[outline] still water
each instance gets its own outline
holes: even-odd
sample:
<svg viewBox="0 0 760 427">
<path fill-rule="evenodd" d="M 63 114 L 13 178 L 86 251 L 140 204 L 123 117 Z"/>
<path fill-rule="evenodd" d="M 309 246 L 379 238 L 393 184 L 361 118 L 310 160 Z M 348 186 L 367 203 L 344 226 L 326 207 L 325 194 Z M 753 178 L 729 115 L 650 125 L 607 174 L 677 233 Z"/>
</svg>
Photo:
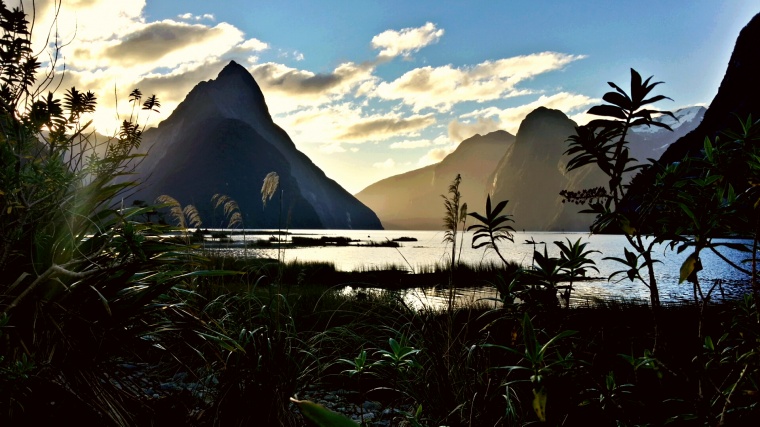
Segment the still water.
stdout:
<svg viewBox="0 0 760 427">
<path fill-rule="evenodd" d="M 350 238 L 358 244 L 391 240 L 402 237 L 413 237 L 418 241 L 400 242 L 400 248 L 358 246 L 289 248 L 284 251 L 285 261 L 324 261 L 333 263 L 338 270 L 349 271 L 394 265 L 404 269 L 417 271 L 425 266 L 444 264 L 451 255 L 451 246 L 443 242 L 444 231 L 372 230 L 291 230 L 291 236 L 304 236 L 317 238 L 321 236 Z M 499 246 L 501 253 L 509 260 L 515 261 L 525 266 L 531 266 L 534 248 L 542 252 L 545 246 L 550 256 L 560 256 L 554 241 L 574 242 L 579 238 L 589 243 L 586 249 L 598 251 L 589 256 L 596 262 L 599 273 L 591 271 L 589 276 L 598 276 L 601 280 L 575 284 L 574 296 L 580 300 L 596 297 L 649 300 L 649 290 L 639 282 L 630 282 L 623 273 L 612 281 L 605 280 L 611 273 L 623 269 L 623 265 L 603 257 L 624 257 L 624 247 L 628 246 L 625 237 L 620 235 L 591 235 L 587 233 L 515 232 L 513 244 L 508 242 Z M 666 245 L 655 246 L 655 257 L 662 262 L 655 265 L 662 302 L 674 302 L 692 298 L 692 285 L 688 282 L 678 285 L 680 266 L 689 254 L 688 250 L 680 254 L 670 250 Z M 704 268 L 700 273 L 700 283 L 708 288 L 718 281 L 722 284 L 722 292 L 716 288 L 713 299 L 736 298 L 749 291 L 748 277 L 730 266 L 711 252 L 703 252 L 701 259 Z M 472 232 L 461 234 L 464 244 L 457 240 L 457 257 L 461 253 L 461 261 L 470 264 L 478 264 L 482 262 L 500 262 L 497 255 L 491 251 L 471 248 Z M 733 250 L 725 249 L 721 252 L 730 259 L 738 263 L 747 258 L 748 254 Z M 255 249 L 252 253 L 273 258 L 277 257 L 277 249 Z M 484 296 L 494 296 L 493 290 L 483 289 L 476 291 Z M 428 299 L 435 296 L 433 290 L 427 290 L 421 298 Z M 267 239 L 268 235 L 249 236 L 245 239 Z M 234 235 L 235 241 L 242 240 L 244 236 Z M 418 294 L 424 290 L 409 291 Z M 739 242 L 752 243 L 748 241 L 733 240 Z"/>
</svg>

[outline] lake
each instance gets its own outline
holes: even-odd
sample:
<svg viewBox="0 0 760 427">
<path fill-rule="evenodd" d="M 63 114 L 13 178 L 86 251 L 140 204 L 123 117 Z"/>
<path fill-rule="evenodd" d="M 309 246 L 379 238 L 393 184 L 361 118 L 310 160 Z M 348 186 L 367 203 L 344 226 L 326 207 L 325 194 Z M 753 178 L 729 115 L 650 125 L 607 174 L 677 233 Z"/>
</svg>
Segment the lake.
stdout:
<svg viewBox="0 0 760 427">
<path fill-rule="evenodd" d="M 445 263 L 451 254 L 451 247 L 443 242 L 444 231 L 374 230 L 290 230 L 290 236 L 327 237 L 347 237 L 360 243 L 378 242 L 404 237 L 414 238 L 418 241 L 400 242 L 400 248 L 358 246 L 289 248 L 284 250 L 285 261 L 321 261 L 333 263 L 338 270 L 348 271 L 384 267 L 392 265 L 417 271 L 426 266 Z M 603 260 L 604 257 L 624 257 L 624 247 L 629 246 L 623 235 L 592 235 L 574 232 L 563 233 L 551 232 L 515 232 L 514 243 L 499 244 L 500 252 L 509 260 L 515 261 L 525 266 L 531 266 L 534 246 L 525 242 L 531 240 L 537 242 L 534 249 L 542 251 L 545 243 L 549 255 L 558 256 L 559 250 L 553 242 L 569 240 L 573 243 L 579 238 L 588 243 L 587 250 L 601 251 L 590 256 L 596 263 L 600 273 L 591 271 L 589 275 L 605 279 L 575 284 L 574 296 L 580 300 L 596 297 L 648 300 L 650 291 L 640 283 L 629 281 L 625 275 L 620 275 L 612 282 L 605 280 L 612 273 L 624 267 L 615 261 Z M 692 298 L 692 285 L 687 282 L 678 284 L 680 266 L 689 254 L 688 250 L 680 254 L 668 249 L 666 245 L 657 245 L 654 256 L 662 262 L 655 265 L 662 302 L 677 302 Z M 749 291 L 748 276 L 732 268 L 711 252 L 703 252 L 701 259 L 704 268 L 699 275 L 703 287 L 709 287 L 717 280 L 721 281 L 725 298 L 736 298 Z M 461 247 L 461 262 L 477 264 L 484 262 L 500 262 L 497 255 L 492 251 L 471 248 L 472 232 L 464 233 L 464 243 Z M 248 249 L 248 253 L 277 259 L 277 249 Z M 747 258 L 748 254 L 732 250 L 724 250 L 725 257 L 737 262 Z M 269 235 L 248 235 L 244 239 L 267 239 Z M 477 291 L 493 297 L 493 291 L 485 289 Z M 242 256 L 242 249 L 228 249 L 234 253 Z M 234 241 L 242 241 L 243 235 L 233 235 Z M 713 296 L 720 300 L 721 292 L 716 289 Z M 460 242 L 458 238 L 457 251 L 459 257 Z M 750 241 L 730 240 L 737 242 L 751 243 Z"/>
</svg>

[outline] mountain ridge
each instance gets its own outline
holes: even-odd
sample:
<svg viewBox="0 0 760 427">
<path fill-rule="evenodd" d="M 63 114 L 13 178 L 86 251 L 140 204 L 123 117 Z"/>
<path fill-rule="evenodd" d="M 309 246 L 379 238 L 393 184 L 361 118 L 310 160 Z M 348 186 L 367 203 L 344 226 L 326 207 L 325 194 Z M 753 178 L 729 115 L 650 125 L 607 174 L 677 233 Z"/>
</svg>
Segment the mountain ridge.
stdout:
<svg viewBox="0 0 760 427">
<path fill-rule="evenodd" d="M 386 178 L 372 184 L 356 194 L 357 198 L 376 212 L 386 228 L 411 229 L 440 229 L 442 224 L 443 206 L 441 195 L 447 193 L 449 184 L 459 173 L 462 178 L 460 189 L 462 196 L 462 203 L 467 203 L 470 211 L 484 208 L 488 188 L 488 180 L 490 172 L 513 141 L 514 136 L 505 131 L 497 131 L 482 135 L 477 134 L 461 142 L 455 150 L 438 163 Z"/>
<path fill-rule="evenodd" d="M 232 60 L 214 80 L 202 82 L 195 86 L 172 114 L 157 127 L 147 130 L 143 136 L 143 152 L 149 154 L 138 167 L 137 174 L 146 181 L 132 198 L 152 199 L 161 194 L 171 195 L 184 204 L 193 202 L 207 225 L 210 219 L 214 227 L 220 223 L 209 200 L 214 193 L 224 194 L 236 200 L 243 215 L 245 227 L 275 227 L 279 225 L 294 228 L 348 228 L 377 229 L 383 227 L 376 215 L 318 168 L 306 155 L 300 152 L 285 131 L 273 122 L 262 92 L 252 75 L 243 67 Z M 280 195 L 286 198 L 284 217 L 279 219 L 277 209 L 265 209 L 259 192 L 264 176 L 273 170 L 280 176 Z M 183 176 L 193 181 L 183 182 Z"/>
</svg>

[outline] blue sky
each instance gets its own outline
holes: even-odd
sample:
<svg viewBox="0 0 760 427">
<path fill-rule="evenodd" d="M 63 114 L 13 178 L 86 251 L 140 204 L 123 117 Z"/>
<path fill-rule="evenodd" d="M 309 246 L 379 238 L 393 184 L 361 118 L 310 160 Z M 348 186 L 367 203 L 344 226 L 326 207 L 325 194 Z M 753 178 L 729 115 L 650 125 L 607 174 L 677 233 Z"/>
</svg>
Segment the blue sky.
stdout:
<svg viewBox="0 0 760 427">
<path fill-rule="evenodd" d="M 60 34 L 71 43 L 63 49 L 67 71 L 63 88 L 72 85 L 97 92 L 102 103 L 96 120 L 103 129 L 113 124 L 113 87 L 122 100 L 132 88 L 139 87 L 146 93 L 156 93 L 163 103 L 161 114 L 150 117 L 151 122 L 165 119 L 196 83 L 214 78 L 230 59 L 247 66 L 261 86 L 275 121 L 290 134 L 297 146 L 353 194 L 376 180 L 438 161 L 470 135 L 502 129 L 515 133 L 523 117 L 539 105 L 560 109 L 580 123 L 587 119 L 584 113 L 608 89 L 607 80 L 627 85 L 630 67 L 664 82 L 659 91 L 675 100 L 658 105 L 666 110 L 697 104 L 709 104 L 718 89 L 738 32 L 760 9 L 759 1 L 409 1 L 206 1 L 132 0 L 124 2 L 90 0 L 65 2 L 59 20 Z M 37 1 L 40 24 L 49 18 L 51 0 Z"/>
</svg>

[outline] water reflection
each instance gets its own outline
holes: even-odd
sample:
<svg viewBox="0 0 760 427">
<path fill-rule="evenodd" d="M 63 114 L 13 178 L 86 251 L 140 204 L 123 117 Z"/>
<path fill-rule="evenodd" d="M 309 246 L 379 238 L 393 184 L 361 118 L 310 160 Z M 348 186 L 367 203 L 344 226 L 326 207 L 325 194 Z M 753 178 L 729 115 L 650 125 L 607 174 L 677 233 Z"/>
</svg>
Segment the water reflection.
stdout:
<svg viewBox="0 0 760 427">
<path fill-rule="evenodd" d="M 297 230 L 292 234 L 315 237 L 326 236 L 330 237 L 341 236 L 349 237 L 359 243 L 380 242 L 401 237 L 411 237 L 417 241 L 400 242 L 400 248 L 356 246 L 293 248 L 285 249 L 284 256 L 286 261 L 316 261 L 333 263 L 338 270 L 349 271 L 386 267 L 392 265 L 412 271 L 420 271 L 432 265 L 445 263 L 450 253 L 443 241 L 443 231 L 371 230 Z M 534 249 L 543 251 L 545 245 L 549 256 L 558 256 L 559 252 L 553 242 L 569 240 L 573 243 L 578 237 L 589 243 L 588 249 L 601 251 L 590 256 L 597 264 L 600 278 L 606 278 L 614 272 L 622 269 L 621 264 L 602 258 L 611 256 L 623 257 L 623 248 L 627 246 L 626 237 L 618 235 L 591 235 L 584 233 L 516 232 L 513 244 L 499 245 L 505 258 L 530 267 Z M 714 292 L 714 299 L 735 298 L 747 292 L 748 276 L 729 266 L 714 254 L 705 251 L 701 258 L 704 269 L 700 273 L 700 282 L 707 288 L 719 283 Z M 660 261 L 655 268 L 662 302 L 678 302 L 694 298 L 691 283 L 678 284 L 680 266 L 687 256 L 687 252 L 679 254 L 668 249 L 667 245 L 657 245 L 655 249 L 655 257 Z M 620 298 L 649 301 L 649 290 L 639 282 L 630 282 L 623 274 L 624 279 L 611 282 L 604 280 L 576 283 L 573 295 L 576 301 L 587 301 L 592 298 Z M 500 262 L 495 253 L 470 247 L 472 233 L 465 233 L 462 246 L 461 261 L 471 264 L 486 262 Z M 404 297 L 408 304 L 415 305 L 415 300 L 436 301 L 440 297 L 435 289 L 409 290 Z M 477 298 L 490 292 L 493 296 L 493 287 L 481 290 L 460 290 L 460 298 Z M 726 249 L 723 255 L 740 265 L 747 255 L 742 252 Z M 277 249 L 258 249 L 254 251 L 260 256 L 277 258 Z M 230 252 L 242 255 L 242 250 L 230 248 Z M 267 239 L 270 235 L 260 235 L 255 238 Z M 242 236 L 234 236 L 234 240 L 241 240 Z M 526 245 L 525 241 L 537 243 Z"/>
</svg>

